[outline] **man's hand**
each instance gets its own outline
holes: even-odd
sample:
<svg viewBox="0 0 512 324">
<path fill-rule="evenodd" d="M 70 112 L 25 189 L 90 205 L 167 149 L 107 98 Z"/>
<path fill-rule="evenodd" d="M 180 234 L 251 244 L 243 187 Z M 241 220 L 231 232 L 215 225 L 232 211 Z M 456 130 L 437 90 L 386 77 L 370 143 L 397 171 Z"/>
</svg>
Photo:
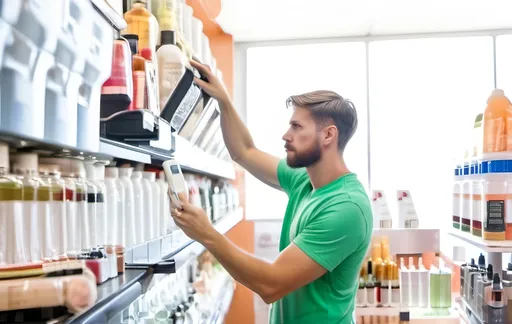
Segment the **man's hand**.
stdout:
<svg viewBox="0 0 512 324">
<path fill-rule="evenodd" d="M 192 66 L 198 70 L 201 74 L 207 78 L 207 82 L 198 78 L 194 79 L 195 83 L 205 91 L 209 95 L 215 99 L 221 104 L 225 104 L 230 101 L 229 94 L 220 81 L 211 70 L 209 67 L 198 62 L 192 60 L 190 62 Z"/>
<path fill-rule="evenodd" d="M 182 209 L 178 209 L 174 206 L 171 205 L 171 214 L 175 222 L 183 231 L 188 237 L 202 244 L 217 233 L 203 209 L 196 207 L 189 202 L 184 194 L 179 194 L 179 198 L 182 204 Z"/>
</svg>

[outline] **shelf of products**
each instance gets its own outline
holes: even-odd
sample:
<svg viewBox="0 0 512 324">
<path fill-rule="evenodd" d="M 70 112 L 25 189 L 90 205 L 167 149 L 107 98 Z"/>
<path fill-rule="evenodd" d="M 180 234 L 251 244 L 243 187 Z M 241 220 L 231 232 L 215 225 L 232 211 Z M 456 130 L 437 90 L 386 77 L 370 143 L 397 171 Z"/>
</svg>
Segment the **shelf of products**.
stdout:
<svg viewBox="0 0 512 324">
<path fill-rule="evenodd" d="M 483 251 L 490 253 L 512 253 L 512 241 L 499 241 L 485 240 L 480 237 L 465 232 L 459 231 L 450 231 L 449 234 L 470 244 L 481 249 Z"/>
<path fill-rule="evenodd" d="M 413 308 L 409 309 L 409 318 L 411 323 L 419 323 L 426 321 L 432 322 L 433 321 L 438 324 L 445 323 L 449 323 L 458 324 L 460 319 L 457 309 L 444 309 L 438 310 L 432 309 Z M 369 316 L 392 317 L 398 317 L 400 313 L 400 309 L 395 307 L 360 307 L 356 309 L 356 316 L 363 316 L 361 317 Z"/>
</svg>

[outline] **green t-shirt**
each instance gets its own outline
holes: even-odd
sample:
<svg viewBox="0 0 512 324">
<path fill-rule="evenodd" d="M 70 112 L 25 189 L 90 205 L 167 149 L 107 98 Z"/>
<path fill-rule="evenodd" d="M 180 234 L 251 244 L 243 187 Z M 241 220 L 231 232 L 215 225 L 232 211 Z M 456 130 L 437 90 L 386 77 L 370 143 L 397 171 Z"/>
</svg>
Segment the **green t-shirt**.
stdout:
<svg viewBox="0 0 512 324">
<path fill-rule="evenodd" d="M 370 201 L 363 186 L 354 174 L 348 174 L 314 191 L 305 169 L 291 169 L 284 160 L 279 163 L 277 173 L 280 185 L 287 194 L 289 199 L 283 223 L 279 247 L 281 252 L 292 242 L 316 262 L 327 270 L 326 274 L 307 285 L 289 294 L 273 304 L 270 316 L 270 324 L 338 324 L 352 323 L 360 268 L 371 240 L 373 221 Z"/>
</svg>

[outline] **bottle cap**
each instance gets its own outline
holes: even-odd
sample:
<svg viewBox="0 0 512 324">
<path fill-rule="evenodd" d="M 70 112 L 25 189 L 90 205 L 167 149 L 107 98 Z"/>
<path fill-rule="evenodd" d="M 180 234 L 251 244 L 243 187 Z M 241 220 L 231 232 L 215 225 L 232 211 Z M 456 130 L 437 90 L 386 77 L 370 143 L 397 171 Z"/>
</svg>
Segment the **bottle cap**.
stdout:
<svg viewBox="0 0 512 324">
<path fill-rule="evenodd" d="M 164 173 L 164 171 L 160 171 L 158 177 L 158 178 L 163 180 L 166 181 L 165 171 Z"/>
<path fill-rule="evenodd" d="M 368 275 L 372 275 L 373 271 L 372 266 L 372 262 L 370 259 L 367 264 L 367 269 Z"/>
<path fill-rule="evenodd" d="M 475 262 L 474 258 L 471 258 L 471 263 L 470 264 L 471 266 L 475 266 Z"/>
<path fill-rule="evenodd" d="M 133 56 L 134 55 L 138 53 L 138 46 L 139 36 L 135 34 L 126 34 L 122 36 L 128 41 Z"/>
<path fill-rule="evenodd" d="M 13 169 L 16 171 L 37 171 L 38 169 L 38 158 L 37 154 L 33 153 L 18 153 L 13 156 Z"/>
<path fill-rule="evenodd" d="M 2 142 L 0 142 L 0 168 L 2 168 L 7 171 L 7 174 L 9 171 L 9 148 L 7 144 Z"/>
<path fill-rule="evenodd" d="M 141 51 L 141 56 L 145 59 L 149 61 L 152 61 L 152 52 L 150 48 L 143 48 Z"/>
<path fill-rule="evenodd" d="M 133 179 L 142 179 L 142 171 L 133 171 L 131 177 Z"/>
<path fill-rule="evenodd" d="M 121 177 L 131 177 L 131 176 L 133 172 L 133 168 L 131 167 L 122 167 L 118 169 L 119 175 Z"/>
<path fill-rule="evenodd" d="M 38 169 L 40 174 L 56 174 L 60 173 L 60 166 L 56 164 L 39 164 L 39 168 Z"/>
<path fill-rule="evenodd" d="M 115 179 L 119 177 L 119 171 L 117 167 L 107 167 L 105 170 L 105 176 L 108 178 L 113 178 Z"/>
<path fill-rule="evenodd" d="M 166 45 L 176 45 L 176 36 L 175 31 L 171 30 L 165 30 L 161 32 L 161 46 Z"/>
<path fill-rule="evenodd" d="M 483 254 L 481 252 L 480 255 L 478 259 L 478 266 L 481 267 L 485 268 L 485 258 Z"/>
<path fill-rule="evenodd" d="M 87 162 L 83 164 L 85 165 L 84 166 L 86 171 L 86 175 L 89 180 L 96 180 L 96 170 L 94 165 L 95 164 L 91 162 Z"/>
<path fill-rule="evenodd" d="M 143 177 L 144 179 L 148 179 L 151 182 L 155 182 L 156 180 L 156 173 L 148 171 L 144 171 L 146 172 L 143 172 Z"/>
<path fill-rule="evenodd" d="M 500 277 L 498 273 L 494 273 L 492 281 L 493 283 L 493 290 L 497 290 L 501 289 L 501 281 Z"/>
<path fill-rule="evenodd" d="M 54 164 L 59 165 L 62 176 L 70 176 L 85 177 L 86 174 L 85 169 L 81 160 L 74 159 L 70 158 L 41 158 L 39 162 L 46 164 Z"/>
<path fill-rule="evenodd" d="M 493 280 L 493 268 L 492 264 L 489 264 L 487 267 L 487 276 L 488 280 Z"/>
<path fill-rule="evenodd" d="M 504 96 L 505 96 L 504 90 L 500 89 L 494 89 L 491 94 L 491 97 Z"/>
<path fill-rule="evenodd" d="M 105 164 L 103 163 L 95 163 L 94 165 L 95 169 L 95 173 L 96 179 L 101 181 L 105 179 Z"/>
</svg>

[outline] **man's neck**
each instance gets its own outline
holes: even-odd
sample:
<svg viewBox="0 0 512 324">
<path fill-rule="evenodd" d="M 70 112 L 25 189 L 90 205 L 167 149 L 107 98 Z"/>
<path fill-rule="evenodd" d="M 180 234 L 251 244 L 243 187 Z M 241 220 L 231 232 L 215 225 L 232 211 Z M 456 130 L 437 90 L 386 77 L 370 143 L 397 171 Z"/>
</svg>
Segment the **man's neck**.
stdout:
<svg viewBox="0 0 512 324">
<path fill-rule="evenodd" d="M 332 156 L 323 156 L 321 160 L 314 165 L 307 168 L 307 170 L 309 177 L 314 189 L 320 188 L 334 181 L 344 175 L 345 175 L 351 172 L 346 165 L 343 159 L 339 154 L 336 154 Z"/>
</svg>

